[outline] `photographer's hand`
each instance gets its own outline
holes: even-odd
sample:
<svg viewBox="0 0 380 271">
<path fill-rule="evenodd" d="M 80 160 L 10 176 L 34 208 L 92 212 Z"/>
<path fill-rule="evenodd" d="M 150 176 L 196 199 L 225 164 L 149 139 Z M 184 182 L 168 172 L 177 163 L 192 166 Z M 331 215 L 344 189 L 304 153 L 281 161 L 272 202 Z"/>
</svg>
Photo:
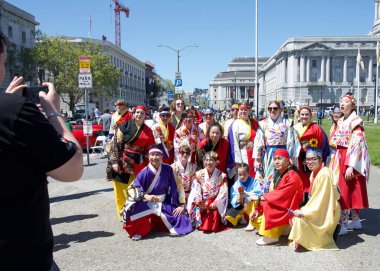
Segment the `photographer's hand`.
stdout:
<svg viewBox="0 0 380 271">
<path fill-rule="evenodd" d="M 9 85 L 5 92 L 6 93 L 15 93 L 19 92 L 19 91 L 27 86 L 28 85 L 21 85 L 19 84 L 23 81 L 23 77 L 21 76 L 19 77 L 15 76 Z"/>
</svg>

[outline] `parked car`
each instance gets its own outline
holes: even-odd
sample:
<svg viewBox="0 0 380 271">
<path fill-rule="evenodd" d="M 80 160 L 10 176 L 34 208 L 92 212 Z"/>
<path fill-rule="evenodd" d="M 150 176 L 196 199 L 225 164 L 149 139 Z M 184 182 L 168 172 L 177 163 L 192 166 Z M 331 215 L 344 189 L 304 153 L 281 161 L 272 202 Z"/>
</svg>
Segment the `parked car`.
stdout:
<svg viewBox="0 0 380 271">
<path fill-rule="evenodd" d="M 74 136 L 77 140 L 83 149 L 85 149 L 87 148 L 86 143 L 86 136 L 84 136 L 83 127 L 83 125 L 79 124 L 72 124 L 73 131 L 72 131 Z M 92 136 L 89 136 L 89 147 L 93 146 L 97 137 L 98 136 L 102 134 L 103 130 L 103 126 L 100 124 L 93 124 L 92 127 L 93 132 Z"/>
</svg>

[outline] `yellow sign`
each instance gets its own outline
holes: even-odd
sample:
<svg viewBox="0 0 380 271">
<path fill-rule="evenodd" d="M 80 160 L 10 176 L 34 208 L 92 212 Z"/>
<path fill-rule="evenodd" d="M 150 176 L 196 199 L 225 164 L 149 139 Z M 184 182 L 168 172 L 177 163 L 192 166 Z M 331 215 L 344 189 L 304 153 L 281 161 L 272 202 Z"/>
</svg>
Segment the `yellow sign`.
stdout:
<svg viewBox="0 0 380 271">
<path fill-rule="evenodd" d="M 80 56 L 79 59 L 79 73 L 91 73 L 91 68 L 90 70 L 91 62 L 90 57 L 86 56 Z"/>
<path fill-rule="evenodd" d="M 80 62 L 80 69 L 90 69 L 90 62 Z"/>
</svg>

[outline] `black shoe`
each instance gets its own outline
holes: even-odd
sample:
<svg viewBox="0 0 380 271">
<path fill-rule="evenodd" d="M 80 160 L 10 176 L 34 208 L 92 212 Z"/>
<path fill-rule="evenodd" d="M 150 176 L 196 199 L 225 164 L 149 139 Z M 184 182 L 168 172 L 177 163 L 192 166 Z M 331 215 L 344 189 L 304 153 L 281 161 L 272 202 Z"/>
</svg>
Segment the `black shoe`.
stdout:
<svg viewBox="0 0 380 271">
<path fill-rule="evenodd" d="M 333 234 L 333 240 L 336 241 L 341 228 L 341 225 L 339 224 L 337 224 L 336 228 Z"/>
</svg>

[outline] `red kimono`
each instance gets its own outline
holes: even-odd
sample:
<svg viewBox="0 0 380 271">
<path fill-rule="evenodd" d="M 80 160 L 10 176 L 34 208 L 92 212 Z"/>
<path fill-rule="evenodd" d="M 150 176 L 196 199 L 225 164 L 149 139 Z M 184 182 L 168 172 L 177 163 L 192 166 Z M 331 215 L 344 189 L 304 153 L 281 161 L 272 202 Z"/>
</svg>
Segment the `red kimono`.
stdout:
<svg viewBox="0 0 380 271">
<path fill-rule="evenodd" d="M 219 162 L 216 167 L 221 171 L 226 174 L 227 172 L 227 166 L 226 168 L 227 162 L 227 158 L 229 150 L 229 144 L 227 140 L 223 138 L 220 139 L 218 143 L 214 146 L 213 145 L 209 137 L 207 137 L 200 142 L 199 148 L 205 153 L 210 152 L 208 151 L 213 151 L 217 153 Z"/>
<path fill-rule="evenodd" d="M 272 229 L 272 228 L 281 226 L 289 223 L 289 221 L 293 216 L 291 210 L 299 209 L 303 199 L 303 194 L 302 181 L 297 172 L 290 167 L 281 175 L 280 180 L 278 184 L 274 185 L 274 189 L 268 193 L 264 193 L 263 196 L 265 200 L 261 202 L 263 210 L 263 214 L 265 217 L 265 230 Z"/>
<path fill-rule="evenodd" d="M 322 128 L 312 121 L 308 126 L 303 126 L 300 122 L 294 127 L 298 133 L 301 146 L 301 150 L 298 159 L 299 171 L 299 175 L 302 180 L 303 184 L 304 193 L 310 193 L 310 178 L 311 172 L 308 168 L 305 162 L 307 148 L 302 148 L 303 142 L 308 142 L 311 147 L 321 148 L 323 140 L 323 133 Z"/>
<path fill-rule="evenodd" d="M 167 152 L 168 158 L 166 157 L 163 158 L 163 163 L 170 164 L 174 163 L 174 137 L 175 131 L 174 126 L 170 123 L 165 127 L 163 123 L 160 120 L 159 123 L 154 124 L 151 129 L 152 129 L 155 139 L 156 143 L 158 144 L 162 143 L 165 145 Z M 164 139 L 160 138 L 164 137 Z"/>
</svg>

